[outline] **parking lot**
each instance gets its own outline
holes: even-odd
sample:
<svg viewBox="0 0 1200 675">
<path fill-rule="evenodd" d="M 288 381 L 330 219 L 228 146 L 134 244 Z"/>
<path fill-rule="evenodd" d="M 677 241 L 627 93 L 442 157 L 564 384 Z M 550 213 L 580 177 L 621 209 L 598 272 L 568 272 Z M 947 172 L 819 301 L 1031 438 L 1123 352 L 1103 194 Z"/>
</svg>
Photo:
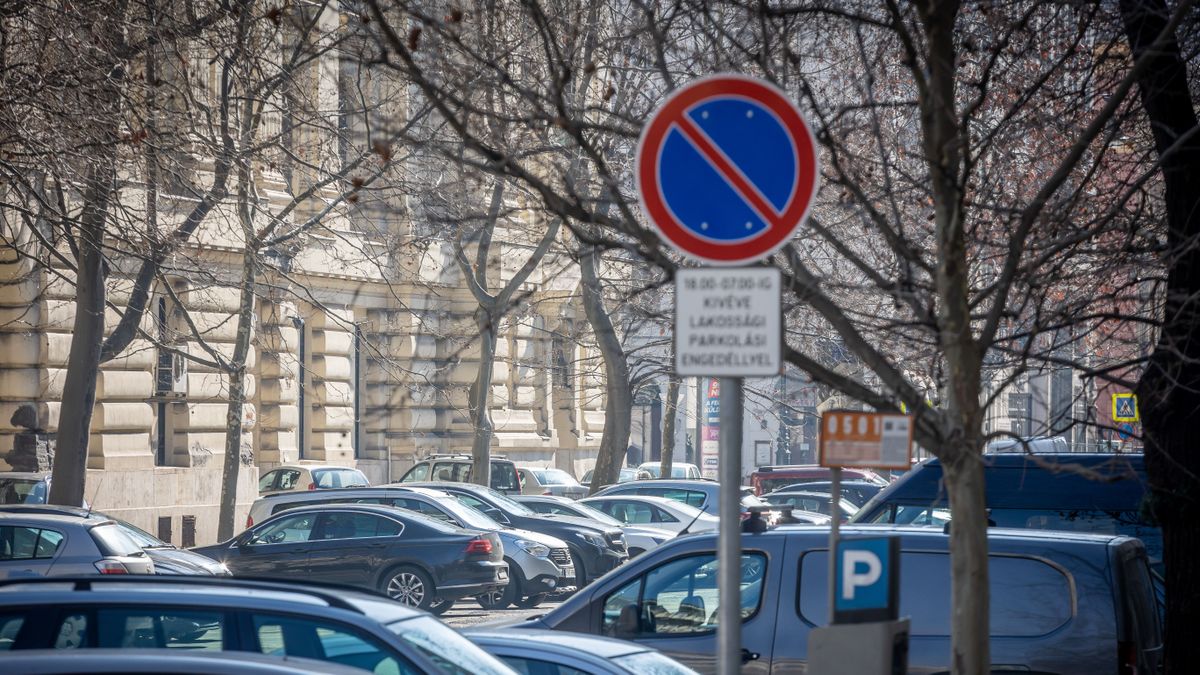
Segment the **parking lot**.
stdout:
<svg viewBox="0 0 1200 675">
<path fill-rule="evenodd" d="M 501 622 L 518 622 L 550 611 L 560 605 L 562 601 L 548 601 L 533 609 L 525 609 L 511 608 L 504 610 L 483 610 L 473 599 L 457 602 L 454 607 L 440 617 L 445 623 L 456 628 L 463 628 Z"/>
</svg>

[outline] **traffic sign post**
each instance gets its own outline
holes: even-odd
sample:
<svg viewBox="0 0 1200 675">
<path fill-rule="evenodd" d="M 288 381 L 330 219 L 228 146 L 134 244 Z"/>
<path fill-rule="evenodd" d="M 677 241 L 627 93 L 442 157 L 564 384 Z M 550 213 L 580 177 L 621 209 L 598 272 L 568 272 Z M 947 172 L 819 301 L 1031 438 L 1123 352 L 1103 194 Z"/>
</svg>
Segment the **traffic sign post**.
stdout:
<svg viewBox="0 0 1200 675">
<path fill-rule="evenodd" d="M 699 79 L 673 92 L 645 124 L 638 146 L 634 171 L 641 205 L 650 223 L 664 241 L 689 258 L 707 265 L 729 266 L 748 265 L 767 258 L 790 240 L 807 214 L 818 186 L 820 172 L 815 139 L 799 110 L 783 92 L 768 82 L 740 75 L 728 74 Z M 718 673 L 732 675 L 741 670 L 740 498 L 744 377 L 777 375 L 782 369 L 781 273 L 775 268 L 714 269 L 710 267 L 676 271 L 676 374 L 719 377 L 719 476 L 720 482 L 718 552 Z"/>
</svg>

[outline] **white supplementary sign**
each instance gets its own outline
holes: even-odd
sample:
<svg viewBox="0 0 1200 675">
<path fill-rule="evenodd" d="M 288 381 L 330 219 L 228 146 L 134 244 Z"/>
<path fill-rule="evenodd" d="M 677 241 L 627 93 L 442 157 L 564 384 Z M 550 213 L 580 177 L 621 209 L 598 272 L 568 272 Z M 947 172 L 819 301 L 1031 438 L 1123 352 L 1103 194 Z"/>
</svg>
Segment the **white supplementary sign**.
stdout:
<svg viewBox="0 0 1200 675">
<path fill-rule="evenodd" d="M 777 268 L 703 268 L 676 270 L 675 371 L 681 376 L 748 377 L 777 375 L 781 369 L 782 324 L 781 319 L 781 274 Z"/>
<path fill-rule="evenodd" d="M 828 467 L 856 467 L 898 469 L 907 469 L 911 467 L 912 421 L 907 415 L 897 414 L 838 410 L 826 412 L 823 416 L 820 429 L 820 465 Z"/>
</svg>

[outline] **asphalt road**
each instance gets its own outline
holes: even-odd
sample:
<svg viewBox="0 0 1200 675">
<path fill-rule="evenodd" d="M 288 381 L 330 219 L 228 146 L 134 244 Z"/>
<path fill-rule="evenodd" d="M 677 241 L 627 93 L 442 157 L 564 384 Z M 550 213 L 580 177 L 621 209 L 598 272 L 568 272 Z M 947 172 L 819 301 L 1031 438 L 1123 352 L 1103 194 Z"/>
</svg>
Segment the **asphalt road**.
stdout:
<svg viewBox="0 0 1200 675">
<path fill-rule="evenodd" d="M 532 609 L 520 609 L 513 607 L 503 610 L 484 610 L 472 599 L 468 598 L 457 602 L 450 610 L 440 617 L 442 621 L 453 627 L 462 628 L 500 621 L 518 621 L 547 612 L 559 605 L 560 601 L 548 601 Z"/>
</svg>

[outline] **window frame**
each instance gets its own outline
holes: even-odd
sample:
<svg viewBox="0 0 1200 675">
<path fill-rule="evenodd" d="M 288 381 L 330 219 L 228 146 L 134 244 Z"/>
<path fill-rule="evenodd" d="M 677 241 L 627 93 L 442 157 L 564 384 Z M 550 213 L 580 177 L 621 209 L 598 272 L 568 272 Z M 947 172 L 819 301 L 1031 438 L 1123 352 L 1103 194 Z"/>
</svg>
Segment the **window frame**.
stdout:
<svg viewBox="0 0 1200 675">
<path fill-rule="evenodd" d="M 640 572 L 634 579 L 627 579 L 608 592 L 592 595 L 596 600 L 592 603 L 596 629 L 595 635 L 636 642 L 643 640 L 694 638 L 715 635 L 717 630 L 715 626 L 710 630 L 681 633 L 639 633 L 633 636 L 614 636 L 604 633 L 604 610 L 609 598 L 616 595 L 635 581 L 638 582 L 637 604 L 641 606 L 644 602 L 645 583 L 648 576 L 658 570 L 679 560 L 695 557 L 711 556 L 714 563 L 718 562 L 717 551 L 691 551 L 681 553 L 662 560 L 657 564 Z M 741 619 L 743 630 L 747 623 L 753 621 L 763 609 L 764 598 L 768 595 L 765 588 L 772 565 L 772 557 L 766 549 L 743 549 L 741 556 L 759 556 L 763 562 L 761 578 L 763 586 L 753 611 Z"/>
</svg>

